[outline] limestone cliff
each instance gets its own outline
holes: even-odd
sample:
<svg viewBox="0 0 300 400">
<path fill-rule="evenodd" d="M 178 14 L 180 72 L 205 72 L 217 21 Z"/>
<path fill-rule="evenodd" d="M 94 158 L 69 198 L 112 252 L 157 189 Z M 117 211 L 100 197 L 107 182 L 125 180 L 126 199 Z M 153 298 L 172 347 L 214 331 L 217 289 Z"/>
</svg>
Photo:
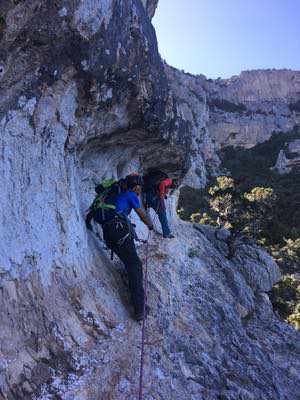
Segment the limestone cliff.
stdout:
<svg viewBox="0 0 300 400">
<path fill-rule="evenodd" d="M 209 130 L 212 137 L 220 147 L 231 145 L 249 148 L 270 138 L 271 134 L 275 132 L 286 132 L 292 130 L 294 126 L 300 124 L 300 111 L 297 106 L 300 99 L 300 72 L 288 70 L 259 70 L 242 72 L 240 76 L 236 76 L 224 80 L 220 79 L 213 82 L 208 81 L 203 84 L 208 92 L 208 101 L 210 108 Z"/>
<path fill-rule="evenodd" d="M 205 127 L 217 149 L 228 146 L 241 146 L 245 148 L 249 148 L 269 139 L 272 133 L 291 131 L 296 126 L 300 124 L 300 72 L 288 70 L 268 70 L 246 71 L 229 79 L 208 79 L 203 75 L 195 76 L 166 67 L 168 71 L 173 71 L 171 81 L 181 86 L 181 92 L 190 95 L 206 104 L 206 120 Z M 190 82 L 194 82 L 192 88 Z"/>
<path fill-rule="evenodd" d="M 285 148 L 280 150 L 274 169 L 278 171 L 281 174 L 292 172 L 291 171 L 296 168 L 299 169 L 300 167 L 300 140 L 296 138 L 296 140 L 289 142 L 291 143 L 286 143 Z M 286 156 L 288 155 L 289 157 Z"/>
<path fill-rule="evenodd" d="M 190 81 L 188 94 L 181 93 L 180 84 L 172 81 L 170 75 L 158 55 L 155 32 L 150 21 L 158 1 L 124 0 L 61 0 L 53 1 L 31 0 L 2 0 L 0 7 L 0 197 L 1 217 L 0 240 L 0 399 L 74 399 L 81 400 L 136 399 L 139 357 L 140 326 L 130 318 L 130 310 L 123 268 L 117 261 L 111 262 L 102 242 L 85 230 L 84 214 L 93 197 L 94 183 L 108 176 L 121 177 L 133 169 L 141 171 L 154 164 L 196 186 L 204 185 L 208 167 L 215 168 L 218 162 L 206 123 L 209 117 L 204 90 Z M 146 399 L 238 399 L 295 400 L 300 390 L 299 373 L 299 335 L 274 315 L 266 293 L 280 277 L 277 265 L 259 248 L 243 246 L 234 261 L 227 261 L 223 242 L 216 242 L 211 227 L 195 227 L 177 220 L 170 205 L 170 214 L 177 239 L 162 242 L 156 234 L 150 244 L 149 302 L 152 309 L 148 324 L 145 394 Z M 141 246 L 139 250 L 143 258 L 146 249 Z M 185 75 L 180 78 L 181 86 L 186 79 Z"/>
</svg>

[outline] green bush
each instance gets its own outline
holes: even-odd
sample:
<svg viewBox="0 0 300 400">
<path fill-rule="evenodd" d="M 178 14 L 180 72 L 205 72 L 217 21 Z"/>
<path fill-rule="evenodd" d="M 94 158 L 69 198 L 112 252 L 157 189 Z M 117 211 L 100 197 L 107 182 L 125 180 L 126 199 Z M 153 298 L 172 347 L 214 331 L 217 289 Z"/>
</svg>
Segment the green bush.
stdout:
<svg viewBox="0 0 300 400">
<path fill-rule="evenodd" d="M 299 281 L 292 276 L 286 274 L 279 283 L 275 285 L 270 293 L 270 298 L 275 308 L 279 314 L 283 319 L 288 320 L 292 323 L 298 328 L 297 323 L 298 320 L 297 315 L 300 311 L 300 286 Z"/>
<path fill-rule="evenodd" d="M 250 149 L 228 147 L 223 150 L 221 154 L 222 162 L 222 168 L 229 171 L 234 179 L 241 182 L 241 187 L 245 192 L 254 186 L 269 187 L 273 189 L 276 196 L 276 205 L 273 210 L 273 217 L 269 222 L 265 233 L 265 237 L 268 245 L 279 243 L 284 245 L 284 238 L 290 238 L 295 239 L 299 237 L 300 227 L 300 175 L 299 170 L 294 169 L 291 173 L 282 175 L 269 169 L 275 165 L 279 151 L 284 147 L 286 143 L 300 138 L 300 130 L 296 128 L 293 132 L 289 133 L 275 134 L 266 142 L 260 144 Z"/>
<path fill-rule="evenodd" d="M 226 176 L 219 176 L 216 179 L 216 183 L 207 190 L 210 196 L 209 202 L 210 210 L 200 219 L 200 223 L 210 223 L 228 229 L 230 234 L 226 240 L 228 247 L 228 259 L 232 259 L 235 255 L 238 241 L 247 237 L 251 239 L 257 240 L 261 238 L 261 233 L 272 216 L 272 207 L 276 199 L 272 189 L 264 187 L 255 187 L 246 193 L 241 189 L 241 185 L 236 183 L 233 178 Z"/>
</svg>

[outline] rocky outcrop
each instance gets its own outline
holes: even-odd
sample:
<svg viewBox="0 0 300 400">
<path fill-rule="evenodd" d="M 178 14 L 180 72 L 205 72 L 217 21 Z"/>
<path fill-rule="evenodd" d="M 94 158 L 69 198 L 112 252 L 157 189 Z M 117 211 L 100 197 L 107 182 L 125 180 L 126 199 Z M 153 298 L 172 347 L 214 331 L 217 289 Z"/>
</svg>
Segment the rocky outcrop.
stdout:
<svg viewBox="0 0 300 400">
<path fill-rule="evenodd" d="M 288 104 L 295 103 L 299 100 L 300 82 L 300 71 L 268 69 L 270 70 L 255 70 L 242 72 L 239 76 L 234 76 L 229 79 L 218 79 L 213 82 L 208 81 L 207 83 L 210 87 L 210 91 L 213 91 L 212 95 L 217 95 L 219 98 L 239 104 L 249 104 L 250 109 L 257 110 L 263 106 L 265 111 L 268 111 L 268 102 L 282 102 L 282 104 Z"/>
<path fill-rule="evenodd" d="M 300 117 L 299 110 L 294 106 L 300 100 L 300 72 L 288 70 L 259 70 L 255 71 L 246 71 L 229 79 L 219 79 L 215 81 L 205 81 L 203 85 L 206 89 L 208 94 L 208 103 L 210 107 L 210 117 L 208 128 L 211 135 L 219 148 L 230 145 L 249 148 L 269 139 L 273 132 L 287 132 L 292 130 L 295 126 L 300 124 Z"/>
<path fill-rule="evenodd" d="M 185 90 L 186 74 L 176 83 L 170 78 L 178 73 L 163 65 L 158 53 L 155 33 L 150 20 L 158 1 L 123 0 L 45 1 L 38 0 L 14 1 L 1 1 L 0 55 L 0 201 L 1 217 L 0 240 L 0 398 L 12 400 L 23 399 L 136 399 L 139 356 L 140 326 L 130 319 L 130 309 L 123 268 L 117 261 L 111 263 L 102 241 L 85 230 L 84 214 L 93 197 L 94 183 L 105 177 L 120 177 L 133 170 L 143 171 L 150 166 L 158 166 L 197 186 L 204 185 L 207 171 L 205 164 L 213 166 L 219 163 L 205 123 L 208 118 L 204 89 L 192 77 Z M 228 262 L 222 242 L 216 242 L 210 229 L 198 232 L 191 225 L 177 221 L 174 215 L 176 195 L 169 213 L 178 239 L 168 242 L 155 235 L 150 243 L 149 301 L 152 309 L 148 328 L 145 391 L 148 398 L 175 399 L 295 399 L 299 390 L 299 353 L 297 332 L 274 316 L 266 291 L 280 278 L 276 264 L 259 249 L 244 247 L 235 262 Z M 146 250 L 142 245 L 139 250 L 143 257 Z"/>
<path fill-rule="evenodd" d="M 151 19 L 154 15 L 158 4 L 158 0 L 142 0 L 142 2 L 147 10 L 149 16 Z"/>
<path fill-rule="evenodd" d="M 260 250 L 247 247 L 240 250 L 236 261 L 232 263 L 225 260 L 226 249 L 221 242 L 217 242 L 210 228 L 201 227 L 202 233 L 195 230 L 188 223 L 180 223 L 173 227 L 177 237 L 174 241 L 162 241 L 156 234 L 150 243 L 149 302 L 151 309 L 147 330 L 148 334 L 145 367 L 145 397 L 164 399 L 216 399 L 221 396 L 227 399 L 237 398 L 250 399 L 297 398 L 298 345 L 296 331 L 281 322 L 274 316 L 270 302 L 264 291 L 269 289 L 279 278 L 278 266 Z M 80 323 L 73 330 L 73 339 L 82 341 L 69 347 L 68 338 L 64 333 L 60 337 L 75 359 L 68 372 L 54 369 L 55 379 L 43 386 L 41 400 L 51 393 L 66 399 L 107 399 L 137 398 L 137 389 L 139 362 L 140 326 L 130 319 L 128 313 L 128 296 L 123 282 L 124 274 L 120 263 L 112 264 L 104 253 L 99 260 L 100 268 L 95 268 L 90 290 L 97 291 L 102 300 L 101 305 L 95 304 L 96 298 L 92 300 L 79 284 L 72 293 L 72 303 Z M 98 245 L 91 236 L 89 244 L 95 253 L 99 252 Z M 252 263 L 239 268 L 244 258 Z M 140 248 L 141 257 L 145 257 L 145 248 Z M 75 317 L 72 313 L 67 320 L 74 322 Z"/>
<path fill-rule="evenodd" d="M 217 170 L 218 165 L 216 151 L 227 146 L 240 146 L 246 148 L 250 148 L 269 139 L 273 133 L 282 133 L 291 131 L 300 124 L 300 110 L 299 106 L 300 96 L 300 72 L 287 70 L 268 70 L 246 71 L 229 79 L 208 79 L 203 75 L 194 76 L 167 66 L 167 73 L 173 86 L 177 87 L 176 92 L 187 107 L 189 97 L 193 99 L 189 106 L 189 111 L 194 117 L 193 127 L 200 126 L 196 118 L 205 118 L 205 125 L 203 129 L 209 138 L 209 146 L 204 148 L 204 154 L 208 152 L 207 165 L 212 171 Z M 195 101 L 202 105 L 204 113 L 199 114 Z"/>
<path fill-rule="evenodd" d="M 176 104 L 178 115 L 187 123 L 190 128 L 191 145 L 189 153 L 191 162 L 189 171 L 184 180 L 183 184 L 195 187 L 205 186 L 206 180 L 208 174 L 213 174 L 217 171 L 220 164 L 220 160 L 217 154 L 217 149 L 211 138 L 207 125 L 209 120 L 209 110 L 207 106 L 207 98 L 205 90 L 203 88 L 203 81 L 192 75 L 183 73 L 165 64 L 165 70 L 173 95 L 176 99 Z M 201 183 L 199 185 L 199 177 Z"/>
<path fill-rule="evenodd" d="M 297 140 L 291 141 L 292 142 L 286 144 L 285 149 L 281 149 L 278 155 L 278 156 L 274 169 L 281 174 L 288 173 L 297 168 L 298 170 L 300 167 L 300 139 L 295 139 Z"/>
<path fill-rule="evenodd" d="M 288 160 L 285 154 L 284 150 L 280 150 L 274 169 L 276 170 L 281 174 L 287 173 L 291 172 L 291 168 L 288 165 Z"/>
</svg>

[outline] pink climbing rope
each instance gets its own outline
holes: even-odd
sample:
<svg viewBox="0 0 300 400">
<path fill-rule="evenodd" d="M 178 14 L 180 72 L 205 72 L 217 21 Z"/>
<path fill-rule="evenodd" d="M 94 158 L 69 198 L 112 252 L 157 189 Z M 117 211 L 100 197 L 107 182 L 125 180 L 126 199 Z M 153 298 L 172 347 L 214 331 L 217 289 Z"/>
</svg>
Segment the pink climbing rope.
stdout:
<svg viewBox="0 0 300 400">
<path fill-rule="evenodd" d="M 142 323 L 141 354 L 140 366 L 139 387 L 139 395 L 138 400 L 143 400 L 143 379 L 144 375 L 145 353 L 145 347 L 146 325 L 146 311 L 148 299 L 148 264 L 149 248 L 149 244 L 151 237 L 152 231 L 149 230 L 146 246 L 145 262 L 144 277 L 144 302 L 143 319 Z M 155 215 L 153 219 L 153 226 L 158 218 L 158 212 L 160 207 L 160 203 L 155 211 Z"/>
<path fill-rule="evenodd" d="M 143 383 L 144 367 L 145 345 L 146 323 L 146 315 L 148 288 L 148 259 L 149 243 L 151 236 L 151 231 L 149 231 L 146 247 L 145 269 L 144 278 L 144 302 L 143 319 L 142 323 L 141 356 L 140 366 L 139 387 L 139 395 L 138 400 L 142 400 L 143 396 Z"/>
</svg>

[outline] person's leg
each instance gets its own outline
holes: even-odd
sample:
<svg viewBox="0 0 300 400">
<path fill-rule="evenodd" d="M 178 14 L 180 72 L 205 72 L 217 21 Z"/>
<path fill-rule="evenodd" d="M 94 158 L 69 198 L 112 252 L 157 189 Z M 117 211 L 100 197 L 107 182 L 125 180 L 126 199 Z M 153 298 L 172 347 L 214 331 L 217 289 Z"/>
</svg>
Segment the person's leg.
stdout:
<svg viewBox="0 0 300 400">
<path fill-rule="evenodd" d="M 124 264 L 127 271 L 129 284 L 129 288 L 131 296 L 133 307 L 134 305 L 135 314 L 137 315 L 142 313 L 144 308 L 144 299 L 143 278 L 142 263 L 136 251 L 135 245 L 133 239 L 128 238 L 123 245 L 116 247 L 114 250 L 120 259 Z"/>
<path fill-rule="evenodd" d="M 169 227 L 167 216 L 165 203 L 164 199 L 160 199 L 159 197 L 156 197 L 155 201 L 153 202 L 154 208 L 159 218 L 160 223 L 162 228 L 163 234 L 164 237 L 168 237 L 171 235 L 171 231 Z"/>
<path fill-rule="evenodd" d="M 160 221 L 163 233 L 163 236 L 166 237 L 170 236 L 171 232 L 169 226 L 166 211 L 166 209 L 164 208 L 160 209 L 159 209 L 157 213 Z"/>
<path fill-rule="evenodd" d="M 163 236 L 169 236 L 171 233 L 168 223 L 165 204 L 163 198 L 162 200 L 157 196 L 152 195 L 148 195 L 147 198 L 147 202 L 150 207 L 155 211 L 159 218 L 159 219 L 163 233 Z"/>
<path fill-rule="evenodd" d="M 144 299 L 143 280 L 142 263 L 137 254 L 133 238 L 129 237 L 122 243 L 122 239 L 128 232 L 128 225 L 124 223 L 124 228 L 118 229 L 116 224 L 112 223 L 107 225 L 103 228 L 104 237 L 108 246 L 120 259 L 123 263 L 127 271 L 129 284 L 129 288 L 133 305 L 136 313 L 137 314 L 142 312 L 144 307 Z"/>
</svg>

